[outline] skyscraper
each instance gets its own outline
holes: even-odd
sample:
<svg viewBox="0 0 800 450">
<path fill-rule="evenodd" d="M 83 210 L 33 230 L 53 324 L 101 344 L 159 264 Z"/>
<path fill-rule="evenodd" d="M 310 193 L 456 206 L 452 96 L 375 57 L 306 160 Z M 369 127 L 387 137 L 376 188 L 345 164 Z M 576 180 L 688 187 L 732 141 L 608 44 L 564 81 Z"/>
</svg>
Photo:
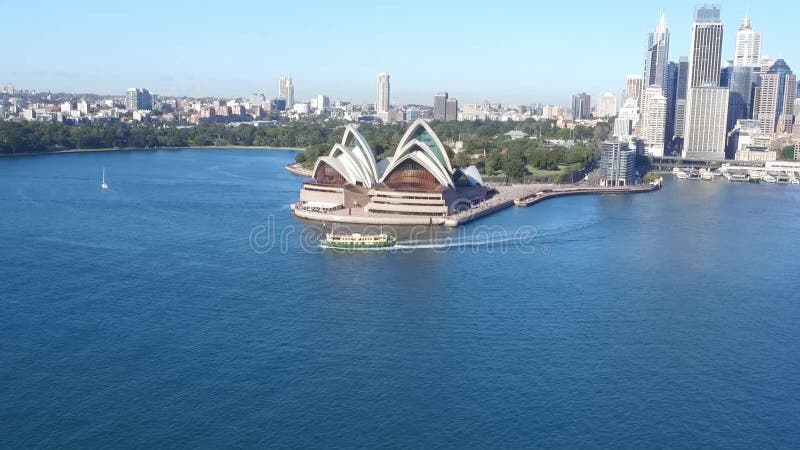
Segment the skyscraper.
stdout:
<svg viewBox="0 0 800 450">
<path fill-rule="evenodd" d="M 695 21 L 693 25 L 691 53 L 689 57 L 689 88 L 713 85 L 719 85 L 722 53 L 722 43 L 724 26 L 721 20 L 721 15 L 719 7 L 715 5 L 710 6 L 706 5 L 697 8 Z"/>
<path fill-rule="evenodd" d="M 438 92 L 434 97 L 434 110 L 433 112 L 434 120 L 446 120 L 446 107 L 448 96 L 448 92 Z"/>
<path fill-rule="evenodd" d="M 669 40 L 670 36 L 666 23 L 665 15 L 662 14 L 659 24 L 656 27 L 654 32 L 648 35 L 648 47 L 645 61 L 644 76 L 644 87 L 655 86 L 659 86 L 666 90 L 666 70 L 669 57 Z"/>
<path fill-rule="evenodd" d="M 727 88 L 720 87 L 720 81 L 723 32 L 724 26 L 722 22 L 719 6 L 709 6 L 705 5 L 697 8 L 692 35 L 688 71 L 688 85 L 683 154 L 687 158 L 713 159 L 720 160 L 725 158 L 725 141 L 729 92 Z"/>
<path fill-rule="evenodd" d="M 675 99 L 674 126 L 674 132 L 673 139 L 682 139 L 684 136 L 685 127 L 686 107 L 688 87 L 688 57 L 679 57 Z"/>
<path fill-rule="evenodd" d="M 628 75 L 626 82 L 625 99 L 631 98 L 637 101 L 637 106 L 640 106 L 641 96 L 643 88 L 644 81 L 643 76 L 639 75 Z"/>
<path fill-rule="evenodd" d="M 389 73 L 382 72 L 378 74 L 377 88 L 376 111 L 379 113 L 384 112 L 384 113 L 389 111 L 390 103 L 390 88 Z"/>
<path fill-rule="evenodd" d="M 730 79 L 728 84 L 730 91 L 730 96 L 728 113 L 727 130 L 731 131 L 739 120 L 748 119 L 753 118 L 753 102 L 755 89 L 759 82 L 759 68 L 754 66 L 732 66 L 730 74 Z"/>
<path fill-rule="evenodd" d="M 611 93 L 605 93 L 599 97 L 600 99 L 597 105 L 597 112 L 596 110 L 597 117 L 603 118 L 607 118 L 612 117 L 617 115 L 618 103 L 617 96 Z"/>
<path fill-rule="evenodd" d="M 749 14 L 746 14 L 736 35 L 735 53 L 733 63 L 734 67 L 755 67 L 759 66 L 761 59 L 761 45 L 762 37 L 760 32 L 757 32 L 752 29 Z"/>
<path fill-rule="evenodd" d="M 573 118 L 576 120 L 589 119 L 591 116 L 591 96 L 584 92 L 574 95 L 572 101 L 572 108 Z"/>
<path fill-rule="evenodd" d="M 670 62 L 667 64 L 666 77 L 666 85 L 664 90 L 664 94 L 667 100 L 665 139 L 665 145 L 669 146 L 675 134 L 675 121 L 677 94 L 677 87 L 679 71 L 679 65 L 674 62 Z"/>
<path fill-rule="evenodd" d="M 730 91 L 727 130 L 732 131 L 738 120 L 754 117 L 753 104 L 755 87 L 758 85 L 761 62 L 761 33 L 753 30 L 749 16 L 746 14 L 736 35 L 735 54 L 728 84 Z"/>
<path fill-rule="evenodd" d="M 687 104 L 686 125 L 686 132 L 682 157 L 707 160 L 721 160 L 725 158 L 725 151 L 727 116 L 729 93 L 728 88 L 709 86 L 703 87 L 690 88 L 690 99 Z"/>
<path fill-rule="evenodd" d="M 650 155 L 659 157 L 664 156 L 665 142 L 665 136 L 667 112 L 667 99 L 663 94 L 662 87 L 658 85 L 653 85 L 645 88 L 643 95 L 641 117 L 639 124 L 639 137 L 645 142 L 645 152 Z"/>
<path fill-rule="evenodd" d="M 288 75 L 279 79 L 279 94 L 278 98 L 285 100 L 286 104 L 286 109 L 291 109 L 294 105 L 294 88 L 292 80 L 291 75 Z"/>
<path fill-rule="evenodd" d="M 778 133 L 791 133 L 794 120 L 794 102 L 796 97 L 797 79 L 783 59 L 778 59 L 766 73 L 761 75 L 761 84 L 757 89 L 759 102 L 757 106 L 756 114 L 754 118 L 759 121 L 762 132 L 769 134 Z"/>
</svg>

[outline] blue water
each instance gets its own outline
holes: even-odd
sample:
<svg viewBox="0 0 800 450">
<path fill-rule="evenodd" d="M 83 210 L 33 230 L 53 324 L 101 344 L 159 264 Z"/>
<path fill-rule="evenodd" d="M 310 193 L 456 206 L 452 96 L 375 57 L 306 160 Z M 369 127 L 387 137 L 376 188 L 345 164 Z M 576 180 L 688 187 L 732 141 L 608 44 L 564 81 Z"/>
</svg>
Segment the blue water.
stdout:
<svg viewBox="0 0 800 450">
<path fill-rule="evenodd" d="M 481 241 L 471 233 L 494 227 L 489 239 L 521 229 L 535 229 L 536 237 L 522 245 L 490 245 L 351 254 L 304 251 L 318 231 L 292 217 L 287 206 L 297 198 L 300 180 L 282 170 L 294 154 L 281 152 L 187 150 L 50 155 L 0 159 L 0 447 L 260 447 L 323 448 L 336 447 L 795 447 L 800 439 L 800 213 L 800 189 L 794 186 L 728 184 L 724 182 L 668 182 L 662 191 L 648 195 L 558 198 L 526 209 L 510 209 L 466 226 L 455 239 Z M 110 191 L 99 190 L 100 168 L 106 167 Z M 437 240 L 442 229 L 427 230 Z"/>
</svg>

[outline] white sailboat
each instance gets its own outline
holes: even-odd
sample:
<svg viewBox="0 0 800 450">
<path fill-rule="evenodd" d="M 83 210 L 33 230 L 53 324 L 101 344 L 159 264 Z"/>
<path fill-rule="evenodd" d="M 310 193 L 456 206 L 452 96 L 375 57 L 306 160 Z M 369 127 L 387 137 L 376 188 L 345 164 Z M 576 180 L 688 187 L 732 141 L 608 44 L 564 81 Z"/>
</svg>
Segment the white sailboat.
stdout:
<svg viewBox="0 0 800 450">
<path fill-rule="evenodd" d="M 105 180 L 105 168 L 103 168 L 102 175 L 101 189 L 105 190 L 108 189 L 108 186 Z"/>
</svg>

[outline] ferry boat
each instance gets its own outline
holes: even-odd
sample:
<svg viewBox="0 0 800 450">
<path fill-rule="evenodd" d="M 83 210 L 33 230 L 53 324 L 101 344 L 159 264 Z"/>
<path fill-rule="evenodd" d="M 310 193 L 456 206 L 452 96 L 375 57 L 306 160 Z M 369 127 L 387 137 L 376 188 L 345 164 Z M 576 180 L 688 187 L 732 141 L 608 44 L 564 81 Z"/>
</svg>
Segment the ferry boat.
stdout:
<svg viewBox="0 0 800 450">
<path fill-rule="evenodd" d="M 781 174 L 780 175 L 776 175 L 776 183 L 781 184 L 788 184 L 790 181 L 789 177 L 785 175 Z"/>
<path fill-rule="evenodd" d="M 764 182 L 765 181 L 768 183 L 776 183 L 777 179 L 773 176 L 771 174 L 767 174 L 764 178 Z"/>
<path fill-rule="evenodd" d="M 347 250 L 382 249 L 394 247 L 396 243 L 396 239 L 384 233 L 374 234 L 349 233 L 343 234 L 330 232 L 332 233 L 326 233 L 325 239 L 319 241 L 320 248 L 340 249 Z"/>
<path fill-rule="evenodd" d="M 747 182 L 748 180 L 748 176 L 744 173 L 740 173 L 736 172 L 738 173 L 728 173 L 727 175 L 728 181 L 733 182 Z"/>
</svg>

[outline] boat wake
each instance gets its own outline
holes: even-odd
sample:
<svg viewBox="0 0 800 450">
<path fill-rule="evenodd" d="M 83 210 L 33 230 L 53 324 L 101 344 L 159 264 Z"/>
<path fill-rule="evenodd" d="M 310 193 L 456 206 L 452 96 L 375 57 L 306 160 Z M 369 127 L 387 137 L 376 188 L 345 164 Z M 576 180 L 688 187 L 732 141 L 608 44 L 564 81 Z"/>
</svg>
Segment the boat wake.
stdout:
<svg viewBox="0 0 800 450">
<path fill-rule="evenodd" d="M 516 232 L 497 231 L 490 233 L 479 233 L 476 239 L 463 236 L 433 240 L 418 240 L 400 241 L 392 248 L 397 249 L 436 249 L 467 248 L 501 246 L 516 245 L 528 246 L 535 244 L 551 244 L 558 241 L 558 237 L 575 233 L 584 230 L 600 223 L 605 219 L 592 218 L 594 219 L 579 222 L 546 230 L 538 230 L 531 228 L 522 233 Z M 575 241 L 575 238 L 567 241 Z"/>
<path fill-rule="evenodd" d="M 497 239 L 471 240 L 445 239 L 430 241 L 409 241 L 399 242 L 393 247 L 399 249 L 446 249 L 451 248 L 474 247 L 488 246 L 513 243 L 514 242 L 523 242 L 527 240 L 532 240 L 532 238 L 495 238 Z"/>
</svg>

